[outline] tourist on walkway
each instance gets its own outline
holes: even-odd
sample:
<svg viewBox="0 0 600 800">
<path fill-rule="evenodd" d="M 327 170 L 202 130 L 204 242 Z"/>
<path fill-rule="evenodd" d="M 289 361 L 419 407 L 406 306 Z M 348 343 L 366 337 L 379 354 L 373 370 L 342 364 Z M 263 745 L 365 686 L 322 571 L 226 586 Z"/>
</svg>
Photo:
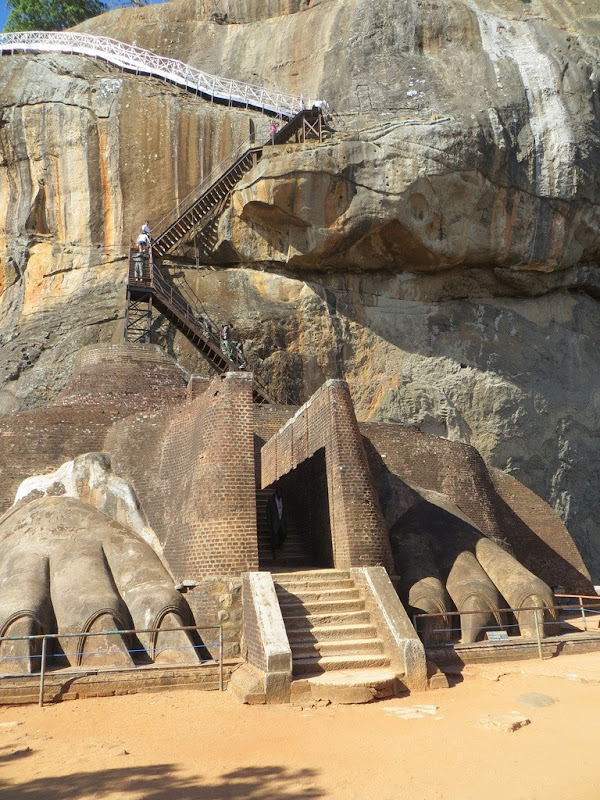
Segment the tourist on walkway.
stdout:
<svg viewBox="0 0 600 800">
<path fill-rule="evenodd" d="M 144 271 L 145 265 L 149 257 L 147 253 L 141 251 L 132 255 L 132 259 L 134 266 L 134 277 L 136 281 L 141 281 L 144 277 Z"/>
<path fill-rule="evenodd" d="M 245 338 L 235 343 L 235 348 L 238 366 L 240 370 L 246 370 L 248 363 L 244 353 Z"/>
<path fill-rule="evenodd" d="M 151 238 L 151 230 L 149 226 L 149 222 L 147 219 L 146 221 L 142 227 L 142 231 L 147 237 L 149 243 L 151 243 L 152 239 Z"/>
<path fill-rule="evenodd" d="M 219 335 L 221 351 L 229 360 L 233 360 L 233 349 L 231 339 L 231 329 L 234 325 L 230 322 L 221 326 Z"/>
<path fill-rule="evenodd" d="M 276 120 L 272 120 L 271 124 L 270 125 L 270 130 L 271 144 L 275 144 L 275 137 L 278 131 L 279 127 L 279 126 Z"/>
<path fill-rule="evenodd" d="M 142 252 L 146 252 L 150 244 L 150 240 L 147 234 L 142 230 L 138 237 L 137 242 L 138 248 L 140 253 Z"/>
</svg>

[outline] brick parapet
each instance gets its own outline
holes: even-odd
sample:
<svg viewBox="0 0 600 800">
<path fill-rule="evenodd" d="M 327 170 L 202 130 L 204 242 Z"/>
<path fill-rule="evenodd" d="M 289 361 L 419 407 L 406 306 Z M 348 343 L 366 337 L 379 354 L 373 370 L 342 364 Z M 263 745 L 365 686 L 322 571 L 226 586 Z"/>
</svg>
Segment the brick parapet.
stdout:
<svg viewBox="0 0 600 800">
<path fill-rule="evenodd" d="M 334 565 L 338 568 L 384 564 L 390 569 L 392 564 L 387 534 L 370 473 L 363 443 L 356 419 L 348 387 L 344 381 L 332 380 L 326 382 L 264 446 L 261 452 L 263 489 L 296 468 L 323 448 L 325 456 Z"/>
<path fill-rule="evenodd" d="M 292 654 L 272 576 L 269 572 L 253 572 L 242 575 L 243 619 L 243 654 L 249 664 L 262 673 L 261 682 L 265 697 L 267 703 L 289 702 L 289 698 L 292 675 Z"/>
<path fill-rule="evenodd" d="M 213 379 L 204 394 L 180 410 L 171 420 L 163 442 L 160 470 L 160 480 L 165 508 L 168 512 L 169 528 L 165 545 L 165 555 L 177 576 L 182 579 L 195 579 L 208 576 L 233 576 L 258 567 L 254 470 L 252 388 L 252 375 L 243 373 L 227 373 Z"/>
<path fill-rule="evenodd" d="M 118 408 L 122 415 L 177 405 L 186 401 L 188 376 L 182 368 L 156 345 L 144 344 L 103 344 L 81 348 L 76 357 L 71 378 L 55 400 L 56 405 Z"/>
</svg>

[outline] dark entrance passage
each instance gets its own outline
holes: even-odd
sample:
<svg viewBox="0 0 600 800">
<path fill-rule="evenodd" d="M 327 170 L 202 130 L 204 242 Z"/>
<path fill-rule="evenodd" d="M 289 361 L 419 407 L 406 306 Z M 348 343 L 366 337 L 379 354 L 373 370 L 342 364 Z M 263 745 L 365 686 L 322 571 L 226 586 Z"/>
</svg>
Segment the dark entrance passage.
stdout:
<svg viewBox="0 0 600 800">
<path fill-rule="evenodd" d="M 257 492 L 257 513 L 259 568 L 267 570 L 313 568 L 330 568 L 334 567 L 326 470 L 325 451 L 323 447 L 296 468 L 280 478 L 278 482 L 285 507 L 286 523 L 286 534 L 284 542 L 273 557 L 270 528 L 267 508 L 269 499 L 275 491 L 274 485 Z"/>
</svg>

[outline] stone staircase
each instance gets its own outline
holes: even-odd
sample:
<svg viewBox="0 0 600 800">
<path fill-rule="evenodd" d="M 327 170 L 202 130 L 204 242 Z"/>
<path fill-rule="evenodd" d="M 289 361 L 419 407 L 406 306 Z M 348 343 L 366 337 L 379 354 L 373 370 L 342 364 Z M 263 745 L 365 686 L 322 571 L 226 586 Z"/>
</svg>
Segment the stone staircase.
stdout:
<svg viewBox="0 0 600 800">
<path fill-rule="evenodd" d="M 350 572 L 332 569 L 273 574 L 273 578 L 292 653 L 293 680 L 292 685 L 292 702 L 327 700 L 334 702 L 366 702 L 373 699 L 392 696 L 405 690 L 392 666 L 384 644 Z"/>
<path fill-rule="evenodd" d="M 257 512 L 258 551 L 260 569 L 272 571 L 283 568 L 290 569 L 310 566 L 310 557 L 304 540 L 292 517 L 288 515 L 288 531 L 284 545 L 279 551 L 274 561 L 272 557 L 270 532 L 266 510 L 267 502 L 272 491 L 266 490 L 258 490 L 256 494 Z"/>
</svg>

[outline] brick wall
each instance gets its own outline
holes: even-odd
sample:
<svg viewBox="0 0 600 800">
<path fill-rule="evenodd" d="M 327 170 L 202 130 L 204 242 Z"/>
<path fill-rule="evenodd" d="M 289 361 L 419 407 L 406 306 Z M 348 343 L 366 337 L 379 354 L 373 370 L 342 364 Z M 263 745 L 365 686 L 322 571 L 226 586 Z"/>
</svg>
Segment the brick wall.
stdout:
<svg viewBox="0 0 600 800">
<path fill-rule="evenodd" d="M 0 417 L 0 516 L 13 504 L 18 485 L 28 477 L 53 471 L 62 464 L 86 452 L 102 450 L 106 433 L 119 415 L 118 410 L 101 408 L 75 407 L 51 407 Z"/>
<path fill-rule="evenodd" d="M 155 345 L 93 345 L 78 352 L 71 379 L 51 407 L 0 417 L 0 514 L 12 504 L 18 485 L 29 476 L 53 471 L 63 463 L 86 452 L 102 450 L 109 429 L 118 419 L 139 411 L 151 417 L 156 410 L 185 402 L 187 394 L 187 375 Z"/>
<path fill-rule="evenodd" d="M 55 403 L 59 405 L 84 405 L 90 407 L 118 407 L 123 415 L 175 405 L 186 401 L 188 378 L 186 373 L 156 345 L 140 344 L 107 344 L 85 347 L 77 354 L 71 379 L 57 397 Z"/>
<path fill-rule="evenodd" d="M 366 455 L 347 384 L 343 381 L 329 380 L 262 449 L 262 486 L 266 487 L 298 467 L 320 449 L 324 448 L 334 564 L 336 568 L 383 564 L 391 568 L 391 557 L 387 534 L 368 466 Z"/>
<path fill-rule="evenodd" d="M 254 407 L 254 433 L 255 467 L 256 482 L 257 488 L 260 487 L 261 477 L 261 450 L 266 441 L 272 438 L 290 418 L 297 411 L 297 407 L 291 406 L 267 405 L 260 405 L 256 404 Z"/>
<path fill-rule="evenodd" d="M 212 380 L 207 390 L 198 398 L 169 412 L 136 416 L 119 423 L 106 439 L 105 449 L 112 454 L 114 470 L 133 484 L 152 525 L 164 546 L 165 555 L 177 579 L 199 579 L 211 576 L 235 576 L 258 567 L 254 469 L 252 375 L 244 373 L 227 373 Z"/>
<path fill-rule="evenodd" d="M 497 476 L 496 483 L 502 490 L 504 496 L 500 495 L 481 456 L 473 447 L 426 434 L 415 429 L 392 423 L 360 423 L 360 430 L 381 457 L 388 469 L 410 485 L 432 490 L 447 495 L 458 508 L 465 513 L 486 536 L 507 544 L 521 563 L 551 586 L 560 584 L 574 591 L 588 591 L 592 588 L 589 579 L 580 569 L 583 565 L 568 531 L 550 507 L 513 479 L 509 481 Z M 530 525 L 519 515 L 519 511 L 529 520 Z"/>
</svg>

